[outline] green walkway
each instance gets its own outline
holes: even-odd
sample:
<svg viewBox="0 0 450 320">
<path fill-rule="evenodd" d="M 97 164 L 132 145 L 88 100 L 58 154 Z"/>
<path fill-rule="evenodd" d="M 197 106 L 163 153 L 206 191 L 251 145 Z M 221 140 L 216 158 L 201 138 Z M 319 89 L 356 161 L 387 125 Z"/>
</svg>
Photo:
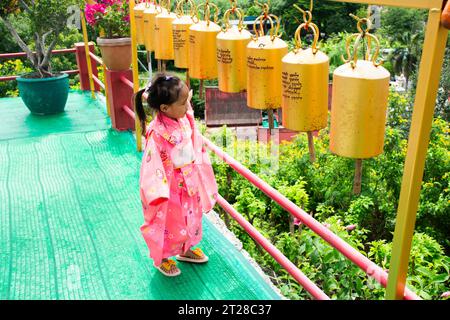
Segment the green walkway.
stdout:
<svg viewBox="0 0 450 320">
<path fill-rule="evenodd" d="M 208 220 L 204 218 L 204 237 L 200 245 L 211 258 L 206 265 L 179 264 L 183 274 L 175 278 L 167 278 L 154 269 L 139 229 L 143 221 L 138 190 L 140 154 L 136 152 L 134 138 L 130 132 L 119 133 L 110 129 L 109 119 L 101 103 L 92 101 L 87 93 L 71 92 L 65 114 L 46 117 L 32 116 L 18 98 L 0 98 L 0 299 L 279 299 L 278 295 L 269 287 L 243 256 Z"/>
</svg>

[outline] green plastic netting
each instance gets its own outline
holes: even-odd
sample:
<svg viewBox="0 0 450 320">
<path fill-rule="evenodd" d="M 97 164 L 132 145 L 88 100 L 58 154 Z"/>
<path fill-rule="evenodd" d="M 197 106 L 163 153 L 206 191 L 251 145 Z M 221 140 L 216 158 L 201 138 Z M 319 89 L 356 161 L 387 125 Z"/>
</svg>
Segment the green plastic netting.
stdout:
<svg viewBox="0 0 450 320">
<path fill-rule="evenodd" d="M 64 114 L 43 117 L 31 115 L 19 98 L 0 98 L 0 193 L 0 299 L 279 299 L 279 297 L 245 258 L 208 220 L 204 218 L 204 237 L 200 245 L 211 260 L 204 265 L 179 264 L 182 274 L 174 278 L 165 277 L 152 267 L 147 248 L 139 230 L 143 220 L 138 190 L 139 167 L 141 155 L 136 151 L 134 138 L 130 132 L 117 132 L 112 130 L 102 103 L 91 100 L 89 93 L 72 91 Z"/>
</svg>

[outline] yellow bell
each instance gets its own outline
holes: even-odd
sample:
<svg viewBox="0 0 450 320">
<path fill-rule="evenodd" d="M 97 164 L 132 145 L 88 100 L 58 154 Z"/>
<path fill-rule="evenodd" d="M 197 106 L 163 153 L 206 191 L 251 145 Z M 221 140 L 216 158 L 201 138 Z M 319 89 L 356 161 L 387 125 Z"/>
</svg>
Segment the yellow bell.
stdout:
<svg viewBox="0 0 450 320">
<path fill-rule="evenodd" d="M 246 49 L 247 46 L 251 39 L 251 33 L 243 28 L 243 15 L 235 5 L 232 9 L 227 10 L 224 16 L 225 23 L 225 27 L 217 36 L 217 54 L 218 76 L 219 90 L 223 92 L 233 93 L 245 91 L 247 87 Z M 229 16 L 232 11 L 236 12 L 239 18 L 239 25 L 230 27 L 229 24 Z"/>
<path fill-rule="evenodd" d="M 189 62 L 189 40 L 190 30 L 189 30 L 193 23 L 192 17 L 185 15 L 178 17 L 172 22 L 173 39 L 174 57 L 174 63 L 177 68 L 188 68 Z"/>
<path fill-rule="evenodd" d="M 137 4 L 134 8 L 134 13 L 136 25 L 136 39 L 138 44 L 144 44 L 144 33 L 143 35 L 144 26 L 143 13 L 145 9 L 146 5 L 145 1 Z"/>
<path fill-rule="evenodd" d="M 215 79 L 217 76 L 216 39 L 217 35 L 221 30 L 220 26 L 214 22 L 209 20 L 209 15 L 205 14 L 205 20 L 198 20 L 198 17 L 193 25 L 189 29 L 190 34 L 189 37 L 189 67 L 190 77 L 203 80 L 204 79 Z M 216 9 L 214 21 L 217 21 L 218 11 L 218 7 L 208 1 L 203 4 L 199 5 L 199 7 L 204 7 L 205 13 L 210 11 L 211 6 Z"/>
<path fill-rule="evenodd" d="M 286 55 L 282 60 L 282 94 L 283 126 L 292 130 L 304 132 L 316 131 L 326 127 L 328 118 L 328 92 L 329 60 L 328 56 L 316 48 L 317 40 L 318 42 L 319 31 L 316 25 L 312 23 L 306 23 L 298 26 L 295 36 L 296 49 Z M 314 32 L 314 40 L 312 48 L 301 50 L 300 30 L 307 25 Z"/>
<path fill-rule="evenodd" d="M 387 106 L 388 102 L 390 73 L 383 67 L 374 65 L 371 61 L 358 60 L 354 69 L 349 62 L 337 68 L 333 75 L 333 88 L 331 114 L 330 147 L 331 152 L 344 157 L 362 159 L 377 156 L 383 152 Z"/>
<path fill-rule="evenodd" d="M 256 109 L 278 109 L 281 105 L 281 83 L 282 59 L 288 52 L 288 48 L 287 43 L 280 39 L 279 29 L 280 23 L 278 17 L 268 12 L 269 10 L 268 4 L 263 4 L 264 12 L 254 21 L 253 28 L 255 35 L 248 45 L 246 51 L 247 73 L 247 103 L 248 107 Z M 270 22 L 270 35 L 264 35 L 263 23 Z M 259 31 L 256 30 L 256 23 L 259 23 Z M 276 28 L 274 28 L 274 23 L 273 18 L 276 23 Z"/>
<path fill-rule="evenodd" d="M 193 18 L 196 13 L 195 8 L 195 3 L 191 0 L 179 0 L 176 7 L 176 13 L 177 17 L 172 23 L 173 40 L 174 52 L 174 65 L 179 68 L 187 69 L 189 65 L 189 40 L 190 28 L 194 22 Z M 184 6 L 189 6 L 189 12 L 185 13 Z"/>
<path fill-rule="evenodd" d="M 250 108 L 259 109 L 275 109 L 281 107 L 281 83 L 282 59 L 288 52 L 288 47 L 286 43 L 277 37 L 273 38 L 270 36 L 262 36 L 250 42 L 247 47 L 247 104 Z"/>
<path fill-rule="evenodd" d="M 175 14 L 167 11 L 158 14 L 155 18 L 155 58 L 163 60 L 173 60 L 174 58 L 173 33 L 172 32 L 172 22 L 177 18 Z"/>
<path fill-rule="evenodd" d="M 144 36 L 144 43 L 147 51 L 151 52 L 154 51 L 155 41 L 155 18 L 158 13 L 159 15 L 158 9 L 159 11 L 159 7 L 152 3 L 144 10 L 143 14 L 144 26 L 143 30 Z"/>
<path fill-rule="evenodd" d="M 371 21 L 353 16 L 358 22 L 358 29 L 360 33 L 353 34 L 347 40 L 346 47 L 348 58 L 343 60 L 347 63 L 336 69 L 333 75 L 333 85 L 330 138 L 330 151 L 338 155 L 351 158 L 362 159 L 373 157 L 382 153 L 383 151 L 386 117 L 388 101 L 390 73 L 376 61 L 379 52 L 380 44 L 377 38 L 369 32 Z M 364 60 L 358 60 L 357 56 L 359 44 L 367 39 L 367 48 Z M 356 37 L 353 52 L 353 57 L 350 53 L 350 41 Z M 376 50 L 371 58 L 371 44 L 373 40 L 376 44 Z M 367 24 L 366 31 L 361 28 L 362 22 Z"/>
</svg>

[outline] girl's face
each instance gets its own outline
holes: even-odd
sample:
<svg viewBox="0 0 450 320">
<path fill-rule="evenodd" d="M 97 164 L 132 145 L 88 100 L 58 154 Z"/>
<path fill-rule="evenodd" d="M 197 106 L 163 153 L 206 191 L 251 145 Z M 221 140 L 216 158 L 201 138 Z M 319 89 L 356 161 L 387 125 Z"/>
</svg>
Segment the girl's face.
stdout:
<svg viewBox="0 0 450 320">
<path fill-rule="evenodd" d="M 174 119 L 179 119 L 185 116 L 186 113 L 189 107 L 191 94 L 190 93 L 188 88 L 184 83 L 179 95 L 178 100 L 171 104 L 170 105 L 162 104 L 160 108 L 162 112 L 169 117 L 173 118 Z"/>
</svg>

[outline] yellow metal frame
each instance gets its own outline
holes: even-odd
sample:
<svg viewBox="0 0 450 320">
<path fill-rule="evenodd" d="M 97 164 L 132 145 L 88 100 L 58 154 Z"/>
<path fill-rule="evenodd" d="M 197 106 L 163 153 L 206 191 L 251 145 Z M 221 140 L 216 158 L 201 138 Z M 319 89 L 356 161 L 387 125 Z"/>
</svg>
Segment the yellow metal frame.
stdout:
<svg viewBox="0 0 450 320">
<path fill-rule="evenodd" d="M 393 248 L 386 292 L 386 299 L 403 299 L 410 253 L 416 218 L 422 180 L 433 117 L 437 92 L 440 78 L 448 32 L 440 23 L 444 0 L 332 0 L 328 1 L 333 1 L 380 5 L 422 9 L 428 9 L 429 13 L 419 71 L 417 88 L 408 143 L 408 146 L 403 175 L 393 243 Z"/>
<path fill-rule="evenodd" d="M 80 15 L 82 26 L 83 35 L 85 51 L 87 67 L 88 71 L 89 81 L 91 93 L 92 98 L 95 100 L 96 98 L 95 93 L 95 89 L 94 85 L 91 61 L 89 53 L 90 52 L 89 48 L 87 30 L 85 17 L 84 10 L 80 10 Z"/>
<path fill-rule="evenodd" d="M 132 62 L 133 84 L 133 90 L 135 94 L 139 89 L 138 66 L 137 48 L 136 27 L 134 12 L 135 2 L 134 0 L 129 0 L 130 24 L 130 29 L 132 44 Z M 136 112 L 135 121 L 135 129 L 137 148 L 138 151 L 142 151 L 142 132 L 139 119 Z"/>
</svg>

